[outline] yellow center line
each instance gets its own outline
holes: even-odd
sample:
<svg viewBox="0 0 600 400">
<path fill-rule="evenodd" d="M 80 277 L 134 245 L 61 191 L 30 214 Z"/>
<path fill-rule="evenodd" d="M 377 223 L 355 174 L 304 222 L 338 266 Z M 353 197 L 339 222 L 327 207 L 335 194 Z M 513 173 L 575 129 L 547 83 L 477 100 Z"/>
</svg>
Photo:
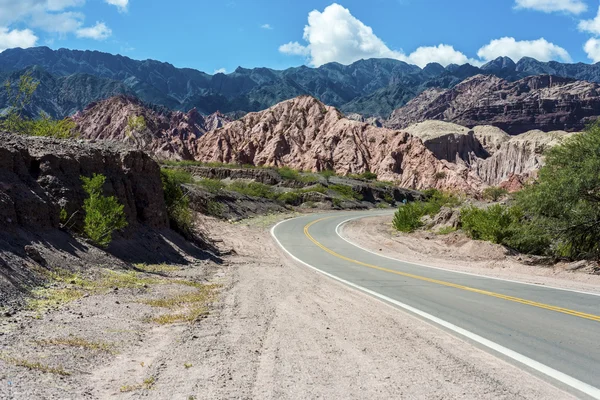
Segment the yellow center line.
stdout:
<svg viewBox="0 0 600 400">
<path fill-rule="evenodd" d="M 595 321 L 600 322 L 600 316 L 585 313 L 560 307 L 532 301 L 515 297 L 484 290 L 474 288 L 449 282 L 434 279 L 412 274 L 389 269 L 366 263 L 343 256 L 326 247 L 312 237 L 308 229 L 315 224 L 322 221 L 334 217 L 327 217 L 319 219 L 308 224 L 304 228 L 305 235 L 316 245 L 328 253 L 336 257 L 355 264 L 374 269 L 410 278 L 437 284 L 448 287 L 451 287 L 467 291 L 502 299 L 532 306 L 583 318 Z"/>
</svg>

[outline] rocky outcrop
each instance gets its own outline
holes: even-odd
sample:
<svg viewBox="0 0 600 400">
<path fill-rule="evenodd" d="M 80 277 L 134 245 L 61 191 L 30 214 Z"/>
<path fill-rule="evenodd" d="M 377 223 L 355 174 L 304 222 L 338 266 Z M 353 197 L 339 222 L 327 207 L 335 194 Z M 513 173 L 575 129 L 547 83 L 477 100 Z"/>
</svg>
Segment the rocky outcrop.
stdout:
<svg viewBox="0 0 600 400">
<path fill-rule="evenodd" d="M 380 179 L 392 181 L 403 187 L 419 189 L 433 187 L 471 192 L 481 187 L 482 183 L 468 168 L 439 159 L 418 139 L 405 132 L 373 127 L 366 123 L 348 120 L 336 109 L 328 106 L 309 96 L 303 96 L 277 105 L 263 112 L 250 114 L 215 131 L 207 133 L 197 141 L 196 156 L 198 161 L 275 166 L 286 166 L 300 170 L 320 171 L 330 169 L 340 174 L 374 172 Z"/>
<path fill-rule="evenodd" d="M 145 153 L 124 148 L 115 144 L 106 143 L 98 144 L 30 137 L 5 133 L 0 133 L 0 222 L 5 230 L 23 229 L 37 232 L 59 228 L 59 217 L 61 209 L 65 209 L 76 229 L 81 229 L 83 221 L 82 204 L 87 195 L 82 188 L 81 176 L 91 176 L 95 173 L 106 175 L 105 194 L 116 196 L 123 205 L 129 224 L 126 230 L 130 235 L 141 225 L 159 229 L 168 227 L 168 220 L 158 165 Z"/>
<path fill-rule="evenodd" d="M 219 112 L 205 118 L 195 109 L 185 113 L 168 111 L 149 107 L 136 98 L 124 96 L 117 96 L 88 106 L 83 112 L 76 114 L 73 118 L 82 137 L 86 139 L 97 140 L 108 140 L 122 142 L 146 151 L 161 159 L 177 159 L 190 160 L 194 158 L 197 139 L 208 131 L 222 126 L 230 120 Z M 129 129 L 128 125 L 130 117 L 143 117 L 145 124 L 145 128 L 135 130 Z"/>
<path fill-rule="evenodd" d="M 474 161 L 479 158 L 487 158 L 489 154 L 476 137 L 474 131 L 459 125 L 440 121 L 425 121 L 408 127 L 404 130 L 413 136 L 421 139 L 425 145 L 437 158 L 460 164 L 470 165 Z"/>
<path fill-rule="evenodd" d="M 393 112 L 385 126 L 394 129 L 402 129 L 416 123 L 428 120 L 439 120 L 456 123 L 465 126 L 490 125 L 500 128 L 512 135 L 538 129 L 545 131 L 561 130 L 570 131 L 580 131 L 591 121 L 595 121 L 600 114 L 600 86 L 595 83 L 548 75 L 528 77 L 515 82 L 510 82 L 494 76 L 486 75 L 478 75 L 467 79 L 451 89 L 435 89 L 427 90 L 404 106 Z"/>
<path fill-rule="evenodd" d="M 543 132 L 539 130 L 535 130 L 511 138 L 501 144 L 498 150 L 490 157 L 486 159 L 474 162 L 471 167 L 476 174 L 486 183 L 493 186 L 502 184 L 513 190 L 518 187 L 518 182 L 522 183 L 537 172 L 542 165 L 544 160 L 543 155 L 546 150 L 558 144 L 563 140 L 574 134 L 561 131 L 547 132 Z M 510 181 L 503 184 L 506 180 Z"/>
</svg>

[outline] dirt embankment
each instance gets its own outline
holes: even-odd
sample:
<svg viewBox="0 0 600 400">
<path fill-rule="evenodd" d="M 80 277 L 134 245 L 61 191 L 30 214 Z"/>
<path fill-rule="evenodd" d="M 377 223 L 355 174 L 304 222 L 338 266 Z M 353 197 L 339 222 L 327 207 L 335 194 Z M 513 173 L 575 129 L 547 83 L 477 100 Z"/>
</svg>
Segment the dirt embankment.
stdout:
<svg viewBox="0 0 600 400">
<path fill-rule="evenodd" d="M 269 235 L 268 228 L 275 220 L 270 217 L 232 225 L 209 218 L 204 221 L 224 248 L 236 250 L 219 265 L 211 261 L 191 262 L 186 266 L 144 267 L 147 272 L 139 272 L 138 279 L 156 279 L 139 285 L 135 280 L 128 286 L 113 280 L 111 290 L 87 295 L 55 310 L 34 314 L 21 314 L 0 318 L 0 398 L 89 398 L 213 399 L 246 398 L 434 398 L 511 399 L 570 398 L 567 394 L 471 345 L 414 317 L 328 279 L 291 261 L 278 249 Z M 207 314 L 192 321 L 161 324 L 154 319 L 177 311 L 159 306 L 167 299 L 180 298 L 201 289 L 196 286 L 182 285 L 181 280 L 217 284 Z"/>
<path fill-rule="evenodd" d="M 546 266 L 527 256 L 513 254 L 505 247 L 487 242 L 471 240 L 461 232 L 454 232 L 447 235 L 437 235 L 430 232 L 420 231 L 413 234 L 404 234 L 396 232 L 391 225 L 392 215 L 354 220 L 343 226 L 342 235 L 352 242 L 362 247 L 381 254 L 402 260 L 437 267 L 524 282 L 540 284 L 569 289 L 600 293 L 600 276 L 591 274 L 586 263 L 560 263 Z"/>
</svg>

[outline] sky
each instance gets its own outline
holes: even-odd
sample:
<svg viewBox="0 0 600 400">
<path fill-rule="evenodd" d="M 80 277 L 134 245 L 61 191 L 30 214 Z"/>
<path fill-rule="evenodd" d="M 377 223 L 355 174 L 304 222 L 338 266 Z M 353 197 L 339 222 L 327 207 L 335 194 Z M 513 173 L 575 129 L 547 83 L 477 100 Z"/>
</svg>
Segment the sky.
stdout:
<svg viewBox="0 0 600 400">
<path fill-rule="evenodd" d="M 234 71 L 238 66 L 282 69 L 298 65 L 317 66 L 330 62 L 349 64 L 357 60 L 377 57 L 399 59 L 422 67 L 431 62 L 480 65 L 499 56 L 510 56 L 515 62 L 525 55 L 543 61 L 553 60 L 565 62 L 600 62 L 600 2 L 596 0 L 338 0 L 174 0 L 167 2 L 160 0 L 0 0 L 0 52 L 8 48 L 40 46 L 101 51 L 128 56 L 134 59 L 153 59 L 168 62 L 178 67 L 191 67 L 210 73 Z"/>
</svg>

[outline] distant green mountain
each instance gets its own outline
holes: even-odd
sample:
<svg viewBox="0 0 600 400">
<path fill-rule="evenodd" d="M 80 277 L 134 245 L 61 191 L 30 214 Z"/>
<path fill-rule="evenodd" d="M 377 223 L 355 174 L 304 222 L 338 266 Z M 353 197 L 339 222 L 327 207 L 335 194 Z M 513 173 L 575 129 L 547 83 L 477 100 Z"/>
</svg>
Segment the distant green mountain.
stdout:
<svg viewBox="0 0 600 400">
<path fill-rule="evenodd" d="M 206 115 L 218 111 L 237 114 L 262 110 L 287 99 L 306 94 L 348 112 L 355 112 L 368 116 L 388 117 L 391 111 L 405 104 L 424 90 L 431 87 L 451 88 L 465 79 L 478 74 L 491 74 L 512 81 L 532 75 L 549 74 L 600 83 L 600 64 L 566 64 L 555 62 L 542 62 L 526 57 L 516 63 L 505 57 L 501 57 L 479 68 L 466 64 L 461 66 L 430 64 L 422 68 L 392 59 L 377 59 L 361 60 L 347 66 L 332 62 L 315 69 L 303 66 L 280 71 L 266 68 L 238 68 L 230 74 L 209 74 L 189 68 L 177 68 L 170 64 L 153 60 L 138 61 L 127 57 L 94 51 L 83 51 L 63 49 L 53 50 L 46 47 L 24 49 L 10 49 L 0 53 L 0 78 L 37 66 L 36 72 L 43 80 L 44 95 L 36 95 L 35 106 L 56 116 L 64 116 L 77 110 L 88 102 L 125 92 L 136 96 L 145 102 L 185 111 L 195 108 Z M 5 104 L 5 94 L 0 93 L 0 108 Z"/>
</svg>

